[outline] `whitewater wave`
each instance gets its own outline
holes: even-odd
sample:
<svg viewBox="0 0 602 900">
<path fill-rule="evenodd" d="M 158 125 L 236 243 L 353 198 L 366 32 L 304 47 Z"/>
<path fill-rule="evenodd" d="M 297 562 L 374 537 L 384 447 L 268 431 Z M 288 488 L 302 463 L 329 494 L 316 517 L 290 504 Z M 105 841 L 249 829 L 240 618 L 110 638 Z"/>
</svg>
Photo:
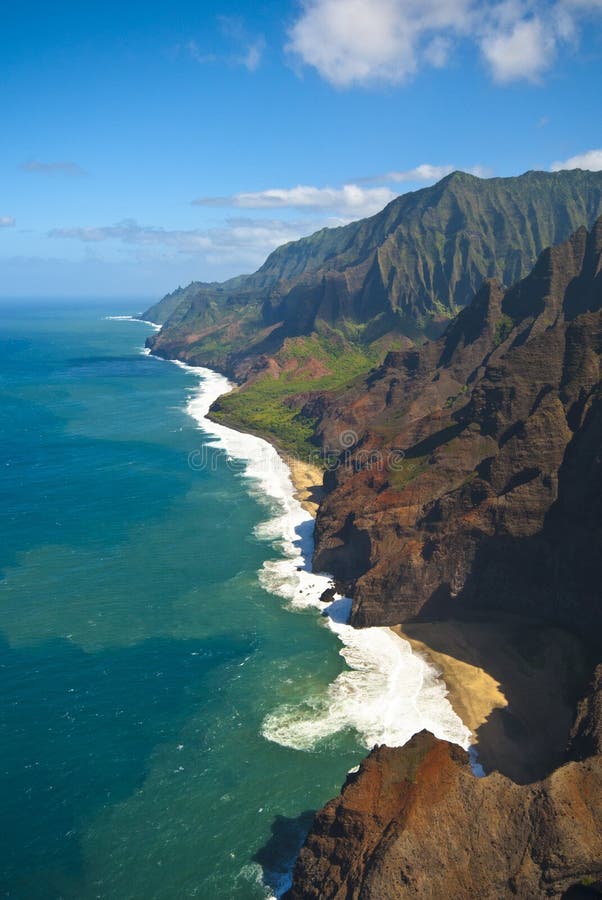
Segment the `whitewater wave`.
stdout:
<svg viewBox="0 0 602 900">
<path fill-rule="evenodd" d="M 135 316 L 127 315 L 115 315 L 113 316 L 108 316 L 102 317 L 106 320 L 113 321 L 123 321 L 138 322 L 146 325 L 152 327 L 155 331 L 159 331 L 162 327 L 158 324 L 148 320 L 143 320 Z"/>
<path fill-rule="evenodd" d="M 267 560 L 258 574 L 261 583 L 270 593 L 280 596 L 294 609 L 314 608 L 326 616 L 328 626 L 343 644 L 340 653 L 348 667 L 321 694 L 308 697 L 300 704 L 280 706 L 263 721 L 262 732 L 266 739 L 300 750 L 311 750 L 322 740 L 344 730 L 353 730 L 367 749 L 378 743 L 401 747 L 419 730 L 428 729 L 436 736 L 468 748 L 471 734 L 448 702 L 446 686 L 437 669 L 412 651 L 411 645 L 386 627 L 356 629 L 347 624 L 352 602 L 337 595 L 328 607 L 319 598 L 332 585 L 331 576 L 312 572 L 314 521 L 296 499 L 289 468 L 272 445 L 263 439 L 211 421 L 206 417 L 214 400 L 234 388 L 226 377 L 209 369 L 171 360 L 176 365 L 199 380 L 185 407 L 212 446 L 223 448 L 228 458 L 242 463 L 237 475 L 245 479 L 249 491 L 269 506 L 269 517 L 254 529 L 257 537 L 270 542 L 281 551 L 283 558 Z"/>
<path fill-rule="evenodd" d="M 341 653 L 350 669 L 340 674 L 329 687 L 325 696 L 315 696 L 296 706 L 283 706 L 268 716 L 264 723 L 263 732 L 266 737 L 281 744 L 302 750 L 311 750 L 321 740 L 343 730 L 355 730 L 368 750 L 374 745 L 403 746 L 418 730 L 427 729 L 439 737 L 467 747 L 471 735 L 447 701 L 447 690 L 438 673 L 412 652 L 410 645 L 387 628 L 357 629 L 330 617 L 330 626 L 344 644 Z"/>
<path fill-rule="evenodd" d="M 261 728 L 265 739 L 299 750 L 311 750 L 322 740 L 345 730 L 353 730 L 366 748 L 385 743 L 390 746 L 402 746 L 417 732 L 427 728 L 436 736 L 469 748 L 470 734 L 447 700 L 447 689 L 438 671 L 413 651 L 410 644 L 385 627 L 356 629 L 348 624 L 352 600 L 338 596 L 327 607 L 320 599 L 325 589 L 333 586 L 329 575 L 312 573 L 314 519 L 297 502 L 289 468 L 272 445 L 262 439 L 211 421 L 206 417 L 214 401 L 233 387 L 227 378 L 211 370 L 169 360 L 199 380 L 188 400 L 186 409 L 209 439 L 209 443 L 224 450 L 228 458 L 243 463 L 237 474 L 246 480 L 249 491 L 267 504 L 270 516 L 255 529 L 257 536 L 278 547 L 284 558 L 267 560 L 258 574 L 261 584 L 271 593 L 282 597 L 292 609 L 314 608 L 324 614 L 329 627 L 343 644 L 340 653 L 348 667 L 320 694 L 307 698 L 300 704 L 281 706 L 266 717 Z M 281 896 L 291 883 L 293 860 L 287 872 L 267 873 L 258 864 L 241 869 L 240 877 L 263 885 L 270 900 Z M 475 756 L 472 767 L 479 767 Z"/>
<path fill-rule="evenodd" d="M 347 624 L 351 606 L 350 599 L 338 597 L 327 607 L 319 598 L 332 585 L 330 575 L 311 572 L 314 521 L 296 499 L 289 469 L 272 445 L 258 437 L 237 431 L 206 419 L 211 403 L 233 387 L 225 377 L 202 367 L 192 367 L 176 360 L 177 365 L 201 379 L 198 388 L 187 404 L 187 410 L 215 445 L 222 447 L 228 456 L 244 463 L 240 475 L 246 479 L 250 490 L 270 505 L 270 517 L 256 528 L 257 536 L 271 542 L 281 550 L 285 558 L 266 561 L 259 573 L 260 582 L 270 592 L 282 597 L 294 608 L 315 608 L 325 615 L 329 626 L 342 643 L 341 655 L 348 666 L 321 695 L 310 697 L 300 704 L 281 706 L 266 717 L 261 731 L 266 739 L 300 750 L 311 750 L 322 740 L 344 730 L 355 730 L 365 748 L 384 743 L 390 746 L 402 746 L 417 732 L 426 728 L 438 737 L 468 747 L 471 735 L 447 700 L 447 689 L 437 669 L 413 652 L 410 644 L 385 627 L 357 629 Z"/>
</svg>

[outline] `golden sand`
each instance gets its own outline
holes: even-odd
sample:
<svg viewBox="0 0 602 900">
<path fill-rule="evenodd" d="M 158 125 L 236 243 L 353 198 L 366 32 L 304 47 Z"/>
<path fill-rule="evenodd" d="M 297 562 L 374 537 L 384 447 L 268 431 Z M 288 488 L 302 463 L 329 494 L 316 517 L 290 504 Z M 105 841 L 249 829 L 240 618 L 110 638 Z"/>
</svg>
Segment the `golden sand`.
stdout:
<svg viewBox="0 0 602 900">
<path fill-rule="evenodd" d="M 323 496 L 323 470 L 311 463 L 287 456 L 283 456 L 291 472 L 291 477 L 295 490 L 295 495 L 304 509 L 315 518 L 319 504 Z"/>
<path fill-rule="evenodd" d="M 498 770 L 519 782 L 526 782 L 544 776 L 551 766 L 560 764 L 574 714 L 574 702 L 584 683 L 587 671 L 587 660 L 582 643 L 570 633 L 511 617 L 505 617 L 492 622 L 407 623 L 392 630 L 409 641 L 414 651 L 422 655 L 440 671 L 448 689 L 450 703 L 470 731 L 480 760 L 487 771 Z"/>
</svg>

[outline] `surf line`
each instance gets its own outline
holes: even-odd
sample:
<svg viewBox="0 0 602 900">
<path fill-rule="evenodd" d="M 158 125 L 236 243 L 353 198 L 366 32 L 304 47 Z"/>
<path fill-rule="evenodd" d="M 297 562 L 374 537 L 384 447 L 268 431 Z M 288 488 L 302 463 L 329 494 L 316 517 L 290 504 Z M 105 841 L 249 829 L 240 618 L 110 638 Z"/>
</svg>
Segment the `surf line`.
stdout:
<svg viewBox="0 0 602 900">
<path fill-rule="evenodd" d="M 266 560 L 258 574 L 260 582 L 267 591 L 282 598 L 292 610 L 313 609 L 319 611 L 328 627 L 336 634 L 342 645 L 340 652 L 348 667 L 320 694 L 308 697 L 301 703 L 282 705 L 266 716 L 261 733 L 268 740 L 299 750 L 311 750 L 323 739 L 342 731 L 353 729 L 364 748 L 371 749 L 376 743 L 402 747 L 416 732 L 426 728 L 438 737 L 469 749 L 471 735 L 447 699 L 447 688 L 436 668 L 413 651 L 409 643 L 386 627 L 355 628 L 348 624 L 352 600 L 338 595 L 327 605 L 319 598 L 333 583 L 330 575 L 312 571 L 314 521 L 297 500 L 289 468 L 274 446 L 265 439 L 211 421 L 207 416 L 213 402 L 234 387 L 225 376 L 204 367 L 192 366 L 178 360 L 168 360 L 199 380 L 185 408 L 208 439 L 209 446 L 222 450 L 230 460 L 239 462 L 237 475 L 245 479 L 247 490 L 269 506 L 269 517 L 255 528 L 255 535 L 280 551 L 280 558 Z"/>
<path fill-rule="evenodd" d="M 437 737 L 470 749 L 471 734 L 447 700 L 447 689 L 437 669 L 411 649 L 410 644 L 387 627 L 381 626 L 357 629 L 348 624 L 352 600 L 338 595 L 327 605 L 320 600 L 324 591 L 332 586 L 331 576 L 312 571 L 314 520 L 297 500 L 289 467 L 273 445 L 265 439 L 211 421 L 207 415 L 216 398 L 234 389 L 232 383 L 224 376 L 206 367 L 192 366 L 179 360 L 154 357 L 175 364 L 198 381 L 187 401 L 186 410 L 207 437 L 207 446 L 224 451 L 229 460 L 238 462 L 237 475 L 245 479 L 247 491 L 269 506 L 269 517 L 255 528 L 255 535 L 280 551 L 280 558 L 266 560 L 258 573 L 259 581 L 268 592 L 282 598 L 292 610 L 312 609 L 320 612 L 323 620 L 343 644 L 339 652 L 347 666 L 321 694 L 309 696 L 301 703 L 281 705 L 264 719 L 261 732 L 266 739 L 299 750 L 311 750 L 323 739 L 345 730 L 354 730 L 363 746 L 370 750 L 376 743 L 402 747 L 419 730 L 428 729 Z M 108 316 L 107 319 L 141 322 L 158 331 L 161 325 L 132 316 Z"/>
</svg>

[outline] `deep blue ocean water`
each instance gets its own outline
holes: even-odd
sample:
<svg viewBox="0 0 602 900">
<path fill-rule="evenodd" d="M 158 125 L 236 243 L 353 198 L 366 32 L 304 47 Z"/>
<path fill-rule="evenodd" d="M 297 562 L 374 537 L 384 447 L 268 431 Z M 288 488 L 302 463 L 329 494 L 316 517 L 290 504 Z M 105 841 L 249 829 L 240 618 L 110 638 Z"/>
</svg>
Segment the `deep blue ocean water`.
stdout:
<svg viewBox="0 0 602 900">
<path fill-rule="evenodd" d="M 0 306 L 0 516 L 0 676 L 1 682 L 0 763 L 1 797 L 0 896 L 12 898 L 262 898 L 285 870 L 311 812 L 337 793 L 346 771 L 364 755 L 356 736 L 348 730 L 331 736 L 309 752 L 281 746 L 261 736 L 262 721 L 276 707 L 324 690 L 343 669 L 338 640 L 311 612 L 292 614 L 280 598 L 262 588 L 257 574 L 266 558 L 278 552 L 253 534 L 267 510 L 220 456 L 212 467 L 191 468 L 188 455 L 208 442 L 184 407 L 198 380 L 174 365 L 140 354 L 149 326 L 104 317 L 132 313 L 132 304 L 5 304 Z"/>
</svg>

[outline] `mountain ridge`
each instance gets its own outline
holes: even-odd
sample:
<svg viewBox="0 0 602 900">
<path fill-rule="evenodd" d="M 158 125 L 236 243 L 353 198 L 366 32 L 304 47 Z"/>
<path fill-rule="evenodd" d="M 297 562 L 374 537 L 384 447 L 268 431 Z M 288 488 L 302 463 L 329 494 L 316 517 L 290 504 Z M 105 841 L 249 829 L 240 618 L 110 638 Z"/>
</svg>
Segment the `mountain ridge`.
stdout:
<svg viewBox="0 0 602 900">
<path fill-rule="evenodd" d="M 602 512 L 602 216 L 589 231 L 580 227 L 566 242 L 543 251 L 531 273 L 508 290 L 490 280 L 437 341 L 388 355 L 382 366 L 344 392 L 322 398 L 320 434 L 324 447 L 339 448 L 339 463 L 325 478 L 327 494 L 318 511 L 314 565 L 334 573 L 340 588 L 353 595 L 351 623 L 358 626 L 452 622 L 487 624 L 499 640 L 501 611 L 529 623 L 530 653 L 540 666 L 545 626 L 560 626 L 584 638 L 582 660 L 595 671 L 563 738 L 557 734 L 560 763 L 525 781 L 496 768 L 476 778 L 465 752 L 423 731 L 402 748 L 375 747 L 338 796 L 318 812 L 297 861 L 288 900 L 306 898 L 380 900 L 419 896 L 471 898 L 598 897 L 602 894 Z M 491 711 L 476 732 L 477 743 L 500 728 L 522 748 L 529 734 L 509 682 L 503 686 L 507 705 Z M 354 443 L 341 452 L 341 435 L 354 435 Z"/>
<path fill-rule="evenodd" d="M 517 177 L 484 179 L 461 172 L 452 173 L 433 186 L 400 195 L 372 217 L 332 229 L 328 228 L 276 249 L 255 273 L 231 279 L 221 284 L 193 283 L 184 289 L 177 289 L 142 315 L 165 326 L 151 343 L 156 353 L 176 353 L 192 362 L 210 365 L 244 381 L 251 364 L 263 353 L 277 354 L 285 338 L 307 335 L 322 328 L 339 328 L 349 341 L 368 345 L 390 333 L 410 335 L 440 333 L 443 323 L 469 302 L 485 277 L 496 277 L 508 285 L 527 274 L 536 256 L 547 246 L 563 241 L 580 225 L 590 226 L 602 211 L 602 173 L 574 170 L 555 173 L 529 172 Z"/>
<path fill-rule="evenodd" d="M 362 278 L 346 295 L 335 289 L 348 270 L 324 278 L 312 305 L 312 287 L 299 282 L 285 296 L 270 295 L 257 332 L 257 304 L 242 312 L 234 296 L 225 323 L 221 312 L 224 301 L 208 291 L 195 301 L 206 331 L 190 331 L 195 316 L 189 307 L 151 343 L 155 352 L 207 364 L 214 358 L 247 384 L 218 401 L 212 416 L 293 444 L 300 438 L 331 463 L 324 477 L 325 494 L 316 518 L 314 569 L 332 572 L 339 590 L 352 597 L 351 624 L 362 627 L 460 620 L 491 622 L 502 610 L 542 624 L 569 629 L 584 639 L 584 663 L 600 662 L 602 625 L 602 455 L 602 214 L 591 223 L 580 222 L 562 242 L 541 249 L 535 262 L 528 254 L 546 231 L 530 232 L 507 264 L 530 269 L 509 287 L 483 273 L 476 291 L 438 337 L 417 344 L 397 329 L 397 344 L 381 340 L 386 296 L 375 290 L 366 256 Z M 598 667 L 589 694 L 580 702 L 563 764 L 538 781 L 519 783 L 497 772 L 476 780 L 465 753 L 425 733 L 404 748 L 375 750 L 338 797 L 319 812 L 297 863 L 290 897 L 387 899 L 402 896 L 447 896 L 450 882 L 458 897 L 579 896 L 602 890 L 599 835 L 602 783 L 600 747 L 601 671 Z M 368 366 L 365 336 L 333 325 L 342 309 L 360 309 L 364 289 L 375 300 L 372 336 L 381 357 Z M 468 259 L 454 252 L 447 270 L 449 295 L 474 283 L 460 274 Z M 563 232 L 574 219 L 576 209 L 561 205 L 548 229 Z M 497 719 L 511 732 L 521 726 L 511 696 Z M 436 186 L 453 222 L 450 194 L 445 185 Z M 250 350 L 240 355 L 237 342 L 251 338 Z M 281 341 L 278 332 L 285 321 L 293 328 Z M 246 319 L 237 331 L 236 315 Z"/>
<path fill-rule="evenodd" d="M 460 307 L 471 303 L 474 293 L 491 274 L 506 282 L 527 274 L 537 253 L 559 238 L 565 239 L 580 225 L 590 225 L 602 211 L 602 172 L 571 171 L 555 173 L 531 172 L 512 178 L 481 179 L 464 173 L 452 173 L 437 184 L 396 198 L 373 217 L 333 229 L 327 229 L 277 249 L 255 274 L 233 278 L 223 284 L 191 285 L 172 293 L 142 315 L 155 322 L 170 314 L 160 332 L 146 341 L 153 354 L 215 369 L 242 386 L 218 402 L 210 415 L 222 424 L 263 435 L 287 452 L 321 463 L 313 435 L 320 415 L 300 411 L 311 392 L 340 391 L 383 361 L 387 352 L 404 350 L 428 336 L 437 337 Z"/>
<path fill-rule="evenodd" d="M 552 571 L 559 579 L 558 564 L 549 567 L 556 554 L 558 507 L 588 546 L 576 509 L 571 512 L 571 496 L 583 499 L 581 518 L 595 501 L 598 479 L 591 443 L 602 424 L 602 216 L 591 230 L 580 229 L 565 243 L 542 253 L 532 273 L 507 291 L 492 282 L 485 283 L 472 305 L 463 310 L 440 340 L 388 356 L 382 366 L 347 390 L 323 399 L 318 434 L 325 450 L 336 452 L 342 433 L 354 435 L 355 444 L 346 451 L 345 463 L 327 476 L 328 493 L 320 509 L 316 525 L 316 566 L 334 573 L 354 596 L 352 619 L 355 625 L 392 624 L 420 615 L 451 615 L 465 604 L 489 609 L 497 596 L 505 609 L 536 614 L 539 602 L 544 606 Z M 575 483 L 581 477 L 569 467 L 572 453 L 591 474 L 589 501 Z M 602 625 L 602 605 L 593 601 L 583 627 L 598 628 Z M 370 453 L 387 461 L 402 449 L 403 455 L 393 468 L 369 466 Z M 571 603 L 555 610 L 558 624 L 574 624 Z M 575 593 L 581 570 L 564 572 L 567 590 Z M 494 579 L 507 585 L 500 595 Z M 503 553 L 495 551 L 496 542 L 504 545 Z M 577 552 L 574 536 L 567 543 Z"/>
</svg>

